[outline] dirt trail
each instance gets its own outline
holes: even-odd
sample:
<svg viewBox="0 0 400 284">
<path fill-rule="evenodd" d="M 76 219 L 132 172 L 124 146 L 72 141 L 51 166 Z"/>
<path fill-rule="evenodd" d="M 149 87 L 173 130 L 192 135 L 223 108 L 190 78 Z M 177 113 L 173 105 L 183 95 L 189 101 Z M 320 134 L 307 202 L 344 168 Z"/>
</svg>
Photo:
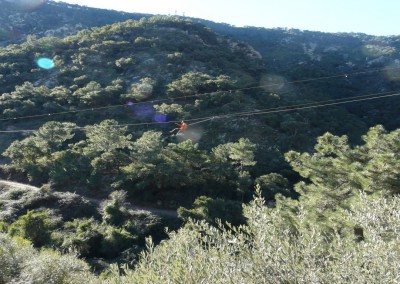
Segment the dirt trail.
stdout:
<svg viewBox="0 0 400 284">
<path fill-rule="evenodd" d="M 135 205 L 129 202 L 125 202 L 125 206 L 127 209 L 138 210 L 147 211 L 160 216 L 174 217 L 176 218 L 177 217 L 177 213 L 175 210 L 163 209 L 146 206 L 141 206 Z M 99 199 L 91 197 L 85 197 L 83 198 L 87 199 L 92 202 L 99 204 L 105 200 L 107 199 Z"/>
<path fill-rule="evenodd" d="M 22 189 L 24 189 L 39 190 L 39 188 L 37 187 L 26 184 L 19 183 L 5 180 L 0 180 L 0 184 L 6 185 Z"/>
<path fill-rule="evenodd" d="M 150 207 L 143 206 L 139 206 L 135 205 L 129 203 L 127 207 L 134 210 L 139 210 L 148 211 L 152 213 L 160 216 L 164 216 L 177 218 L 178 216 L 176 210 L 163 209 Z"/>
<path fill-rule="evenodd" d="M 125 206 L 129 209 L 136 210 L 140 210 L 147 211 L 160 216 L 171 217 L 177 218 L 177 212 L 174 210 L 163 209 L 146 206 L 142 206 L 134 205 L 128 202 L 127 202 Z M 6 185 L 18 188 L 24 189 L 37 190 L 41 190 L 37 187 L 26 184 L 15 182 L 4 180 L 0 180 L 0 184 Z M 82 197 L 91 201 L 95 203 L 100 204 L 105 199 L 99 199 L 91 197 L 82 196 Z"/>
</svg>

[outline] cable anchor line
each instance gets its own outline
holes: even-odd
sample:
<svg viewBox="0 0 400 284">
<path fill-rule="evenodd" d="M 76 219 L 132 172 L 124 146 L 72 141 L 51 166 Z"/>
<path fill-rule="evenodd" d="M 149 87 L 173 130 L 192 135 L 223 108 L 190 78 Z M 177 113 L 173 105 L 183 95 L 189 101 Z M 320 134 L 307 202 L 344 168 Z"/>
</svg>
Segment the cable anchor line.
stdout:
<svg viewBox="0 0 400 284">
<path fill-rule="evenodd" d="M 212 120 L 216 117 L 214 115 L 213 117 L 204 119 L 197 122 L 192 123 L 188 124 L 190 126 L 202 123 L 208 121 Z"/>
<path fill-rule="evenodd" d="M 239 117 L 264 114 L 280 113 L 292 111 L 301 110 L 324 107 L 339 105 L 349 103 L 373 100 L 378 99 L 400 96 L 399 90 L 390 92 L 384 92 L 354 97 L 338 99 L 313 102 L 295 105 L 282 106 L 274 108 L 265 109 L 231 113 L 221 115 L 204 117 L 199 118 L 187 119 L 186 122 L 194 122 L 187 125 L 193 125 L 216 119 L 223 119 L 235 117 Z M 122 127 L 129 126 L 158 125 L 178 123 L 181 121 L 166 121 L 164 122 L 147 122 L 126 124 L 116 125 L 112 127 Z M 34 132 L 38 130 L 26 129 L 24 130 L 0 130 L 0 133 L 17 133 Z M 64 128 L 69 129 L 86 130 L 92 126 L 77 126 L 70 128 Z"/>
<path fill-rule="evenodd" d="M 227 93 L 232 94 L 232 92 L 261 89 L 268 87 L 276 86 L 282 83 L 269 83 L 267 84 L 250 87 L 241 88 L 226 90 L 217 91 L 204 93 L 198 93 L 191 95 L 185 95 L 183 96 L 149 100 L 145 101 L 135 102 L 134 105 L 148 104 L 151 103 L 151 104 L 168 101 L 173 102 L 180 99 L 194 98 L 208 95 L 212 95 L 218 93 Z M 10 118 L 0 118 L 0 121 L 5 121 L 26 119 L 60 115 L 67 114 L 77 113 L 89 111 L 94 111 L 122 107 L 128 107 L 132 105 L 126 104 L 116 104 L 114 105 L 105 106 L 99 107 L 92 107 L 72 110 L 68 110 L 57 112 L 45 114 L 41 114 L 22 116 Z M 295 80 L 285 82 L 285 84 L 291 84 L 311 82 L 322 80 L 332 79 L 337 78 L 347 78 L 354 75 L 359 75 L 378 72 L 382 71 L 395 70 L 400 69 L 400 67 L 387 67 L 383 68 L 361 71 L 350 73 L 333 75 L 329 76 Z"/>
</svg>

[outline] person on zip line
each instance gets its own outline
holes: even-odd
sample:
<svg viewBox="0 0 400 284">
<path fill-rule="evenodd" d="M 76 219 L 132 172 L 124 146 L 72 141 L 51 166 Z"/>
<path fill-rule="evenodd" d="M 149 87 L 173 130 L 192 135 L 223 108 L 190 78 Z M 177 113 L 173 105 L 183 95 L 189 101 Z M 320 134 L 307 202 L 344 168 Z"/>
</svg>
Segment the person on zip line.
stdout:
<svg viewBox="0 0 400 284">
<path fill-rule="evenodd" d="M 179 128 L 175 128 L 169 132 L 172 133 L 177 130 L 177 131 L 176 135 L 180 134 L 184 134 L 182 133 L 187 129 L 188 125 L 182 120 L 181 123 L 175 123 L 178 127 Z"/>
</svg>

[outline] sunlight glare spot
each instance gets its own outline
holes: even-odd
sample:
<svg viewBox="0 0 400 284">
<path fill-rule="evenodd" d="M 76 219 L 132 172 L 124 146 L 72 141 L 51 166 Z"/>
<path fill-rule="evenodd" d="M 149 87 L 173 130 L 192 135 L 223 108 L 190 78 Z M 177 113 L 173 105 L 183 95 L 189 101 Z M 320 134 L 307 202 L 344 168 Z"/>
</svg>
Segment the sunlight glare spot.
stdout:
<svg viewBox="0 0 400 284">
<path fill-rule="evenodd" d="M 264 88 L 266 91 L 271 92 L 277 92 L 281 90 L 285 85 L 285 79 L 282 77 L 277 75 L 267 74 L 265 76 L 264 74 L 260 80 L 260 87 Z"/>
<path fill-rule="evenodd" d="M 396 59 L 393 63 L 386 67 L 386 71 L 385 71 L 387 79 L 391 81 L 400 81 L 400 60 Z"/>
<path fill-rule="evenodd" d="M 167 121 L 167 115 L 160 113 L 156 113 L 153 118 L 154 121 L 159 123 L 163 123 Z"/>
<path fill-rule="evenodd" d="M 141 105 L 133 105 L 133 111 L 136 116 L 143 118 L 148 118 L 153 116 L 155 112 L 155 111 L 152 105 L 148 104 L 143 104 Z"/>
<path fill-rule="evenodd" d="M 32 11 L 38 8 L 45 3 L 45 0 L 16 0 L 12 3 L 19 9 L 25 11 Z"/>
<path fill-rule="evenodd" d="M 43 57 L 36 60 L 37 65 L 41 68 L 44 69 L 48 70 L 54 68 L 55 66 L 55 64 L 53 60 L 52 59 Z"/>
<path fill-rule="evenodd" d="M 181 142 L 186 140 L 190 140 L 194 143 L 198 143 L 202 137 L 203 135 L 203 129 L 199 127 L 193 127 L 191 128 L 189 124 L 189 128 L 187 130 L 180 134 L 176 136 L 178 141 Z"/>
</svg>

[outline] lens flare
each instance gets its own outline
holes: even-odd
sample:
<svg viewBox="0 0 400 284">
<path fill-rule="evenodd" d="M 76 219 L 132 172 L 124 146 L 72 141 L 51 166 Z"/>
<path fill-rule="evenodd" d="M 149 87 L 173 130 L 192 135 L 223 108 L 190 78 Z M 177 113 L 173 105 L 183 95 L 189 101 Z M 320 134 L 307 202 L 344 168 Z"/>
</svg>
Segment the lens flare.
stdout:
<svg viewBox="0 0 400 284">
<path fill-rule="evenodd" d="M 154 121 L 159 123 L 163 123 L 167 121 L 167 115 L 160 113 L 156 113 L 153 118 Z"/>
<path fill-rule="evenodd" d="M 400 60 L 396 59 L 393 63 L 386 67 L 385 74 L 388 80 L 393 81 L 400 81 Z"/>
<path fill-rule="evenodd" d="M 138 105 L 134 105 L 132 106 L 134 114 L 139 117 L 142 118 L 152 118 L 155 113 L 155 111 L 152 105 L 150 104 L 140 104 Z"/>
<path fill-rule="evenodd" d="M 40 68 L 48 70 L 54 68 L 55 66 L 55 64 L 53 60 L 52 59 L 43 57 L 36 60 L 36 63 Z"/>
<path fill-rule="evenodd" d="M 8 2 L 12 2 L 15 5 L 17 9 L 24 11 L 32 11 L 38 8 L 45 3 L 45 0 L 15 0 L 11 1 Z"/>
<path fill-rule="evenodd" d="M 204 132 L 202 128 L 198 127 L 190 127 L 190 125 L 189 124 L 189 128 L 182 133 L 176 135 L 177 140 L 180 142 L 182 142 L 186 140 L 190 140 L 195 143 L 198 143 L 202 137 Z"/>
<path fill-rule="evenodd" d="M 283 77 L 276 75 L 270 74 L 266 74 L 268 75 L 263 75 L 260 81 L 259 85 L 267 91 L 272 93 L 280 91 L 285 87 L 285 80 Z"/>
</svg>

